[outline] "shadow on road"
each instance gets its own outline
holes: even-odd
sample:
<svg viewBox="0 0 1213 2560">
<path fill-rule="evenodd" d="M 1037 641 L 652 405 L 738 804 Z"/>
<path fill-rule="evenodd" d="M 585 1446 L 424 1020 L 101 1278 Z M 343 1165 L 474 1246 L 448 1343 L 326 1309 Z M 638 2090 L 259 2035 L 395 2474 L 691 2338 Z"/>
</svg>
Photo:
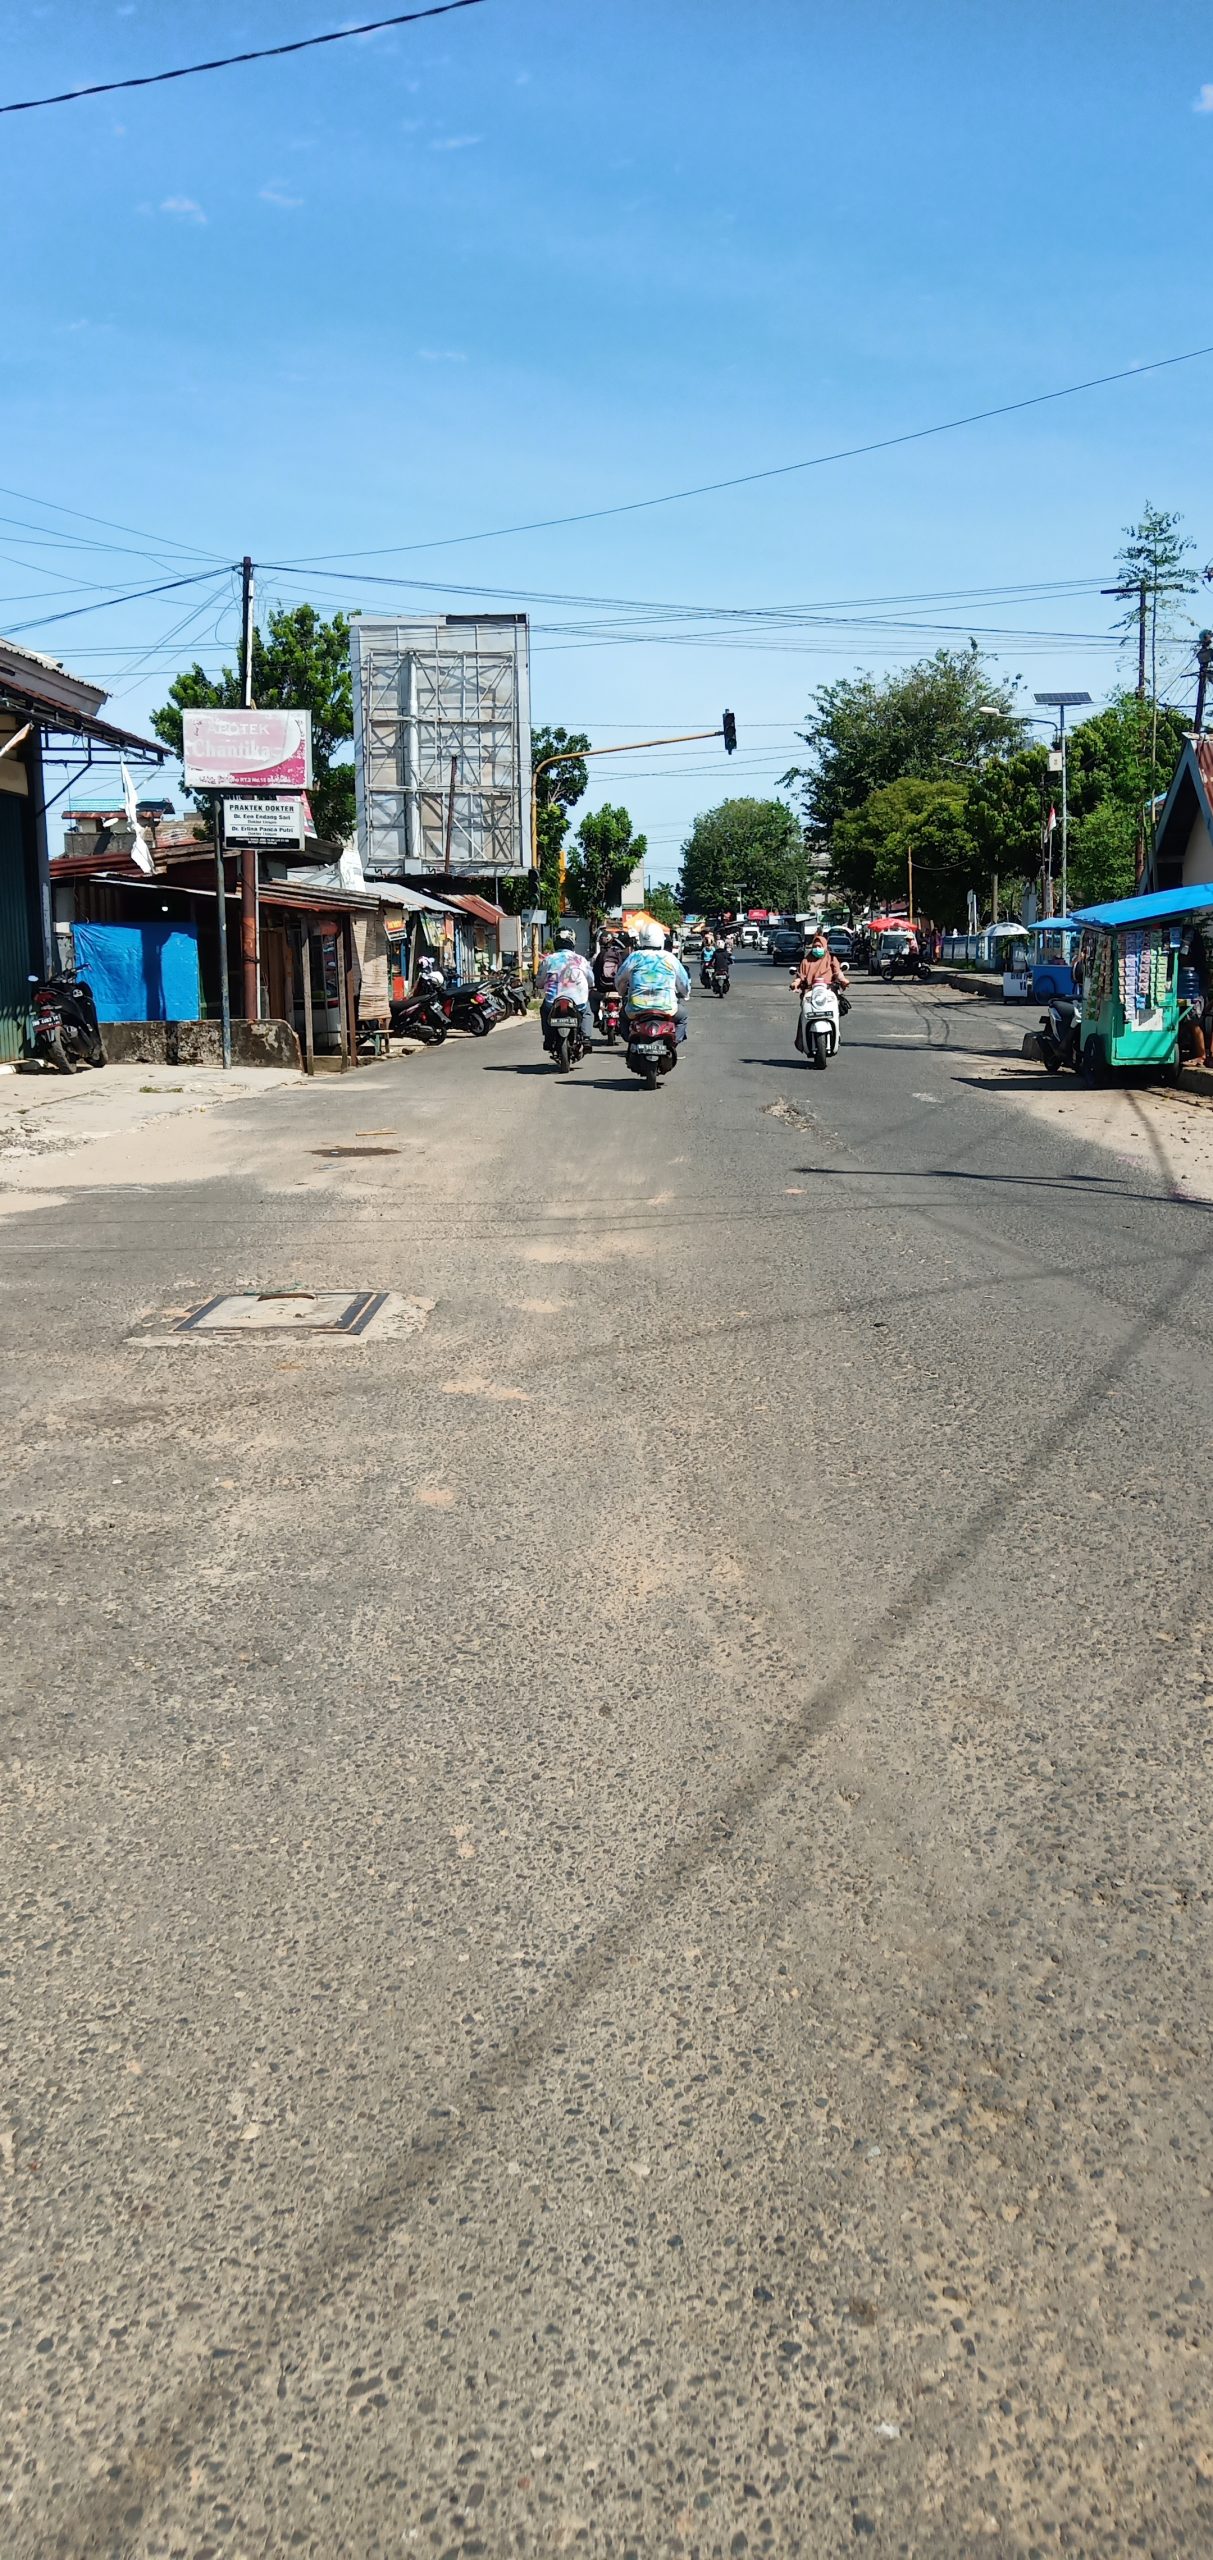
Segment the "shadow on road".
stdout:
<svg viewBox="0 0 1213 2560">
<path fill-rule="evenodd" d="M 915 1182 L 946 1183 L 1079 1194 L 1099 1198 L 1117 1198 L 1167 1208 L 1178 1206 L 1213 1215 L 1213 1203 L 1195 1198 L 1171 1186 L 1165 1193 L 1143 1191 L 1116 1177 L 1077 1173 L 1066 1176 L 974 1171 L 943 1167 L 879 1169 L 868 1165 L 857 1167 L 813 1165 L 793 1167 L 796 1174 L 855 1181 L 894 1183 Z M 1164 1178 L 1173 1185 L 1169 1169 Z"/>
</svg>

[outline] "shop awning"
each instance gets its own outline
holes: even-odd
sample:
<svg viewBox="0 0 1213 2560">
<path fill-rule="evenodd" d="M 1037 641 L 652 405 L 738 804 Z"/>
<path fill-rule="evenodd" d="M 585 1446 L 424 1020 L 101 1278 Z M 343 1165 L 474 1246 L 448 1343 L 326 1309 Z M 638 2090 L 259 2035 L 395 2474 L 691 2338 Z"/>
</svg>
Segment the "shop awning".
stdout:
<svg viewBox="0 0 1213 2560">
<path fill-rule="evenodd" d="M 453 898 L 450 903 L 454 908 L 462 910 L 475 918 L 496 928 L 504 921 L 506 911 L 473 893 L 468 893 Z"/>
<path fill-rule="evenodd" d="M 1129 931 L 1164 922 L 1177 922 L 1213 912 L 1213 883 L 1205 883 L 1142 896 L 1127 898 L 1071 912 L 1070 916 L 1053 922 L 1093 926 L 1112 931 Z"/>
</svg>

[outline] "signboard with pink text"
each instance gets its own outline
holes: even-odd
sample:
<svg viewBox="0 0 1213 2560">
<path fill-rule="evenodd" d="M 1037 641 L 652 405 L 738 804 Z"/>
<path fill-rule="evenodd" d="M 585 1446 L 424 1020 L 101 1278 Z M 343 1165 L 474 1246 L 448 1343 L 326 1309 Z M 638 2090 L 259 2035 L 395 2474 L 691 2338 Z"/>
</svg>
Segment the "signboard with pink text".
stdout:
<svg viewBox="0 0 1213 2560">
<path fill-rule="evenodd" d="M 304 709 L 188 709 L 183 712 L 183 764 L 186 787 L 192 790 L 308 789 L 313 780 L 310 712 Z"/>
</svg>

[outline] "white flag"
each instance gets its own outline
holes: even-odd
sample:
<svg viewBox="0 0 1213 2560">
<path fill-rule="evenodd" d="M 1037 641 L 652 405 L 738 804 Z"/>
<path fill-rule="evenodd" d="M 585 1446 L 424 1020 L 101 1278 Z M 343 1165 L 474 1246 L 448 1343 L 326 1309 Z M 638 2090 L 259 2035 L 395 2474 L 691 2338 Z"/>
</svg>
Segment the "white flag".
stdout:
<svg viewBox="0 0 1213 2560">
<path fill-rule="evenodd" d="M 121 766 L 124 802 L 127 819 L 133 831 L 132 858 L 138 867 L 146 873 L 153 874 L 155 866 L 145 837 L 139 822 L 135 786 L 124 761 Z"/>
</svg>

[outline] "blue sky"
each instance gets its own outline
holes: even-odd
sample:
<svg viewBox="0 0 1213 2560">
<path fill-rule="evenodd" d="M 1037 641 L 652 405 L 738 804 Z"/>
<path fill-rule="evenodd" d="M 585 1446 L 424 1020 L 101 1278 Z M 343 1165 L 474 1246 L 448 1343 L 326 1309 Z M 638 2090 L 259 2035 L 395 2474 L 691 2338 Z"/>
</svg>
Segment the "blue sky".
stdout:
<svg viewBox="0 0 1213 2560">
<path fill-rule="evenodd" d="M 588 728 L 598 743 L 739 717 L 740 754 L 694 748 L 601 764 L 590 799 L 625 798 L 668 874 L 693 813 L 730 790 L 771 788 L 813 687 L 857 666 L 887 667 L 972 628 L 1026 685 L 1109 688 L 1117 676 L 1104 599 L 1120 529 L 1148 500 L 1183 510 L 1201 566 L 1213 553 L 1207 481 L 1213 358 L 884 454 L 614 519 L 409 553 L 402 547 L 631 500 L 831 450 L 1213 342 L 1205 242 L 1213 121 L 1213 20 L 1188 0 L 1011 0 L 1011 4 L 696 0 L 487 0 L 459 15 L 282 61 L 4 120 L 0 195 L 7 243 L 1 475 L 0 625 L 113 687 L 116 715 L 139 727 L 183 653 L 214 664 L 235 645 L 231 559 L 325 565 L 262 570 L 262 596 L 384 609 L 536 594 L 574 601 L 532 604 L 534 716 Z M 8 29 L 0 88 L 8 99 L 302 35 L 378 9 L 318 0 L 35 0 Z M 678 622 L 682 608 L 831 608 L 827 624 Z M 54 612 L 198 568 L 206 583 L 59 622 Z M 57 507 L 132 527 L 112 534 Z M 673 609 L 638 620 L 619 600 Z"/>
</svg>

